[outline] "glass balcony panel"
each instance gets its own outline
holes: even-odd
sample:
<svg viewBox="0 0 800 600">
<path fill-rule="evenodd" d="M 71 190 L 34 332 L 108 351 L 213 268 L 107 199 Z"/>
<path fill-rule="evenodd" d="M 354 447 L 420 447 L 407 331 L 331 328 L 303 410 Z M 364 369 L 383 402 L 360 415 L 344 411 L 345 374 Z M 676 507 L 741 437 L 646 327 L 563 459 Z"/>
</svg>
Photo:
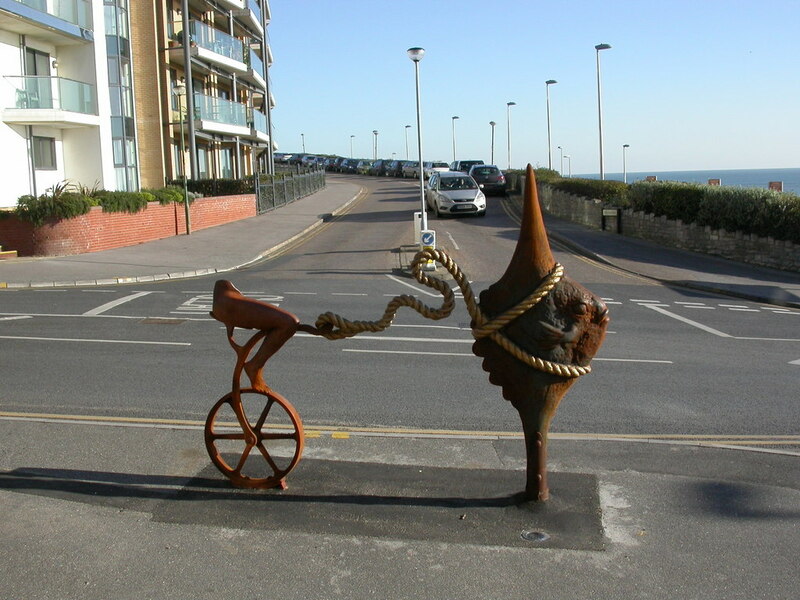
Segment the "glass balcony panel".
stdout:
<svg viewBox="0 0 800 600">
<path fill-rule="evenodd" d="M 268 133 L 267 128 L 267 120 L 266 115 L 257 110 L 252 110 L 252 127 L 258 131 L 264 133 Z"/>
<path fill-rule="evenodd" d="M 258 0 L 248 0 L 248 7 L 254 14 L 258 22 L 261 23 L 261 9 Z"/>
<path fill-rule="evenodd" d="M 248 126 L 247 120 L 246 107 L 239 103 L 215 97 L 207 96 L 200 94 L 195 94 L 194 98 L 195 106 L 195 118 L 222 123 L 230 125 L 246 127 Z"/>
<path fill-rule="evenodd" d="M 22 4 L 35 9 L 55 16 L 70 23 L 77 25 L 85 29 L 91 30 L 93 26 L 90 0 L 48 0 L 17 0 Z"/>
<path fill-rule="evenodd" d="M 263 67 L 263 62 L 259 56 L 251 49 L 249 53 L 250 61 L 250 66 L 255 73 L 263 77 L 264 70 Z"/>
<path fill-rule="evenodd" d="M 56 77 L 22 76 L 22 77 L 5 77 L 16 89 L 15 108 L 28 109 L 58 109 L 92 115 L 98 114 L 95 90 L 93 85 L 69 79 Z"/>
<path fill-rule="evenodd" d="M 199 46 L 215 53 L 240 62 L 244 62 L 244 46 L 242 41 L 219 30 L 215 29 L 197 21 L 191 21 L 191 30 L 192 40 Z"/>
</svg>

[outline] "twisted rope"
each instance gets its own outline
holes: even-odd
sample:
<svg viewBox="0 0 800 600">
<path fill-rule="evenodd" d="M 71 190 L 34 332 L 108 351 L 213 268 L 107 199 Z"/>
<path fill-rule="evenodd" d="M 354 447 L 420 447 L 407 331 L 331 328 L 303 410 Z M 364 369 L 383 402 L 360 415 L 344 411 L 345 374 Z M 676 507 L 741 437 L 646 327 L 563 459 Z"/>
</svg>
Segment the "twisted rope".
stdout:
<svg viewBox="0 0 800 600">
<path fill-rule="evenodd" d="M 448 317 L 455 307 L 455 296 L 449 285 L 441 278 L 428 276 L 422 268 L 432 261 L 438 262 L 452 275 L 462 292 L 467 309 L 473 321 L 472 333 L 475 340 L 488 337 L 520 361 L 536 369 L 550 374 L 573 378 L 590 372 L 592 367 L 558 363 L 539 358 L 528 353 L 498 331 L 537 304 L 551 291 L 564 275 L 564 267 L 557 263 L 552 271 L 532 294 L 510 309 L 490 320 L 482 312 L 470 285 L 461 269 L 443 250 L 426 249 L 416 254 L 411 265 L 412 274 L 419 283 L 437 290 L 443 295 L 442 305 L 437 309 L 431 308 L 412 296 L 404 294 L 393 298 L 387 306 L 381 319 L 374 321 L 351 321 L 331 312 L 321 314 L 315 324 L 327 339 L 335 340 L 354 336 L 365 331 L 378 332 L 385 330 L 390 326 L 398 309 L 402 306 L 409 306 L 428 319 L 439 320 Z"/>
</svg>

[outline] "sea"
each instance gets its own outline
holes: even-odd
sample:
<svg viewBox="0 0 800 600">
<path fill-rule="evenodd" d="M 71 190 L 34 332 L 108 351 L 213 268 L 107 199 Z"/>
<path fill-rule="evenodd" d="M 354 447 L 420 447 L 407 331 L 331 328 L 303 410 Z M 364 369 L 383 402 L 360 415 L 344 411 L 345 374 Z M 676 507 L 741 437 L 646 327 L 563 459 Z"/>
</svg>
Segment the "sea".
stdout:
<svg viewBox="0 0 800 600">
<path fill-rule="evenodd" d="M 700 170 L 692 171 L 667 171 L 627 172 L 627 183 L 644 180 L 649 176 L 655 176 L 658 181 L 672 181 L 707 184 L 711 179 L 720 179 L 720 185 L 753 188 L 768 188 L 770 182 L 783 182 L 783 192 L 789 192 L 800 195 L 800 168 L 783 168 L 779 169 Z M 605 179 L 623 181 L 623 173 L 605 173 Z M 600 174 L 572 175 L 577 177 L 598 179 Z"/>
</svg>

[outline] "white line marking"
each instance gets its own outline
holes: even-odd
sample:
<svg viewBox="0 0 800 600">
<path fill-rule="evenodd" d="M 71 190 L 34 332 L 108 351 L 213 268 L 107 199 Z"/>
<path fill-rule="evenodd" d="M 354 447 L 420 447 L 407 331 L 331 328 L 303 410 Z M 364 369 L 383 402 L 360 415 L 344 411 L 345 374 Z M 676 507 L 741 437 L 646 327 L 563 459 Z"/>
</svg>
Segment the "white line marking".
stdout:
<svg viewBox="0 0 800 600">
<path fill-rule="evenodd" d="M 317 293 L 313 292 L 283 292 L 287 295 L 318 295 Z"/>
<path fill-rule="evenodd" d="M 706 303 L 695 302 L 681 301 L 677 301 L 674 303 L 679 305 L 696 306 L 704 306 L 705 304 Z"/>
<path fill-rule="evenodd" d="M 444 233 L 446 233 L 446 234 L 449 238 L 455 250 L 460 250 L 459 246 L 458 245 L 453 237 L 450 233 L 449 231 Z"/>
<path fill-rule="evenodd" d="M 149 294 L 152 292 L 146 291 L 141 291 L 115 300 L 104 304 L 97 307 L 84 313 L 85 316 L 92 316 L 100 314 L 122 304 L 136 299 Z"/>
<path fill-rule="evenodd" d="M 739 305 L 723 304 L 721 303 L 717 306 L 728 308 L 750 308 L 744 305 Z"/>
<path fill-rule="evenodd" d="M 14 320 L 27 319 L 34 318 L 30 315 L 22 315 L 18 316 L 0 317 L 0 321 L 7 321 Z"/>
<path fill-rule="evenodd" d="M 696 309 L 716 310 L 716 308 L 711 306 L 697 305 L 686 305 L 685 308 Z"/>
<path fill-rule="evenodd" d="M 382 350 L 345 349 L 342 349 L 343 352 L 368 353 L 397 354 L 420 355 L 449 356 L 475 357 L 475 355 L 470 353 L 457 353 L 437 352 L 415 351 L 404 351 Z"/>
<path fill-rule="evenodd" d="M 387 336 L 379 334 L 363 334 L 347 338 L 348 340 L 393 341 L 403 341 L 416 342 L 439 343 L 472 344 L 476 340 L 470 339 L 442 338 L 428 338 L 406 337 Z M 302 332 L 297 332 L 294 337 L 307 337 L 321 339 L 317 336 Z"/>
<path fill-rule="evenodd" d="M 658 300 L 637 299 L 630 299 L 628 300 L 632 302 L 643 303 L 654 303 L 659 304 L 662 302 Z"/>
<path fill-rule="evenodd" d="M 787 364 L 796 365 L 800 366 L 800 359 L 793 361 L 791 361 Z"/>
<path fill-rule="evenodd" d="M 105 343 L 128 344 L 153 345 L 180 346 L 191 346 L 191 343 L 179 342 L 140 341 L 128 340 L 91 339 L 69 338 L 53 338 L 24 336 L 0 336 L 0 339 L 25 340 L 30 341 L 54 341 L 77 342 Z"/>
<path fill-rule="evenodd" d="M 656 306 L 649 304 L 645 304 L 641 306 L 646 306 L 660 313 L 670 317 L 717 336 L 727 338 L 733 338 L 730 335 L 702 324 L 692 320 L 663 309 L 662 307 Z"/>
<path fill-rule="evenodd" d="M 434 297 L 440 298 L 441 294 L 436 293 L 432 293 L 422 288 L 420 288 L 389 274 L 385 274 L 388 278 L 396 282 L 406 286 L 418 292 L 429 296 Z"/>
<path fill-rule="evenodd" d="M 670 364 L 674 364 L 673 361 L 667 360 L 643 359 L 634 359 L 612 358 L 603 358 L 597 357 L 592 360 L 598 361 L 615 362 L 625 362 L 648 363 Z"/>
<path fill-rule="evenodd" d="M 743 308 L 729 308 L 730 311 L 741 312 L 759 312 L 761 311 L 757 309 Z"/>
<path fill-rule="evenodd" d="M 369 294 L 363 293 L 333 293 L 332 291 L 331 295 L 336 296 L 366 296 Z"/>
<path fill-rule="evenodd" d="M 444 329 L 464 331 L 471 331 L 471 329 L 467 327 L 449 326 L 438 325 L 434 325 L 406 324 L 397 324 L 393 323 L 391 327 L 398 328 L 407 328 Z"/>
</svg>

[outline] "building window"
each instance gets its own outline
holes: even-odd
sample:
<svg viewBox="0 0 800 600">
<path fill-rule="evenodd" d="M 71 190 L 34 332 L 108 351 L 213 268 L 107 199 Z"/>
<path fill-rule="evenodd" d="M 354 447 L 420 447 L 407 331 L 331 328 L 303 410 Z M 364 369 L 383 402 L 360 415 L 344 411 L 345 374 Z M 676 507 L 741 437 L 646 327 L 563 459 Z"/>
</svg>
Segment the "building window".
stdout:
<svg viewBox="0 0 800 600">
<path fill-rule="evenodd" d="M 220 150 L 220 168 L 221 172 L 220 174 L 222 178 L 233 178 L 232 150 L 229 148 L 224 148 Z"/>
<path fill-rule="evenodd" d="M 34 168 L 38 170 L 57 170 L 56 158 L 55 139 L 47 137 L 33 136 L 32 140 Z"/>
</svg>

